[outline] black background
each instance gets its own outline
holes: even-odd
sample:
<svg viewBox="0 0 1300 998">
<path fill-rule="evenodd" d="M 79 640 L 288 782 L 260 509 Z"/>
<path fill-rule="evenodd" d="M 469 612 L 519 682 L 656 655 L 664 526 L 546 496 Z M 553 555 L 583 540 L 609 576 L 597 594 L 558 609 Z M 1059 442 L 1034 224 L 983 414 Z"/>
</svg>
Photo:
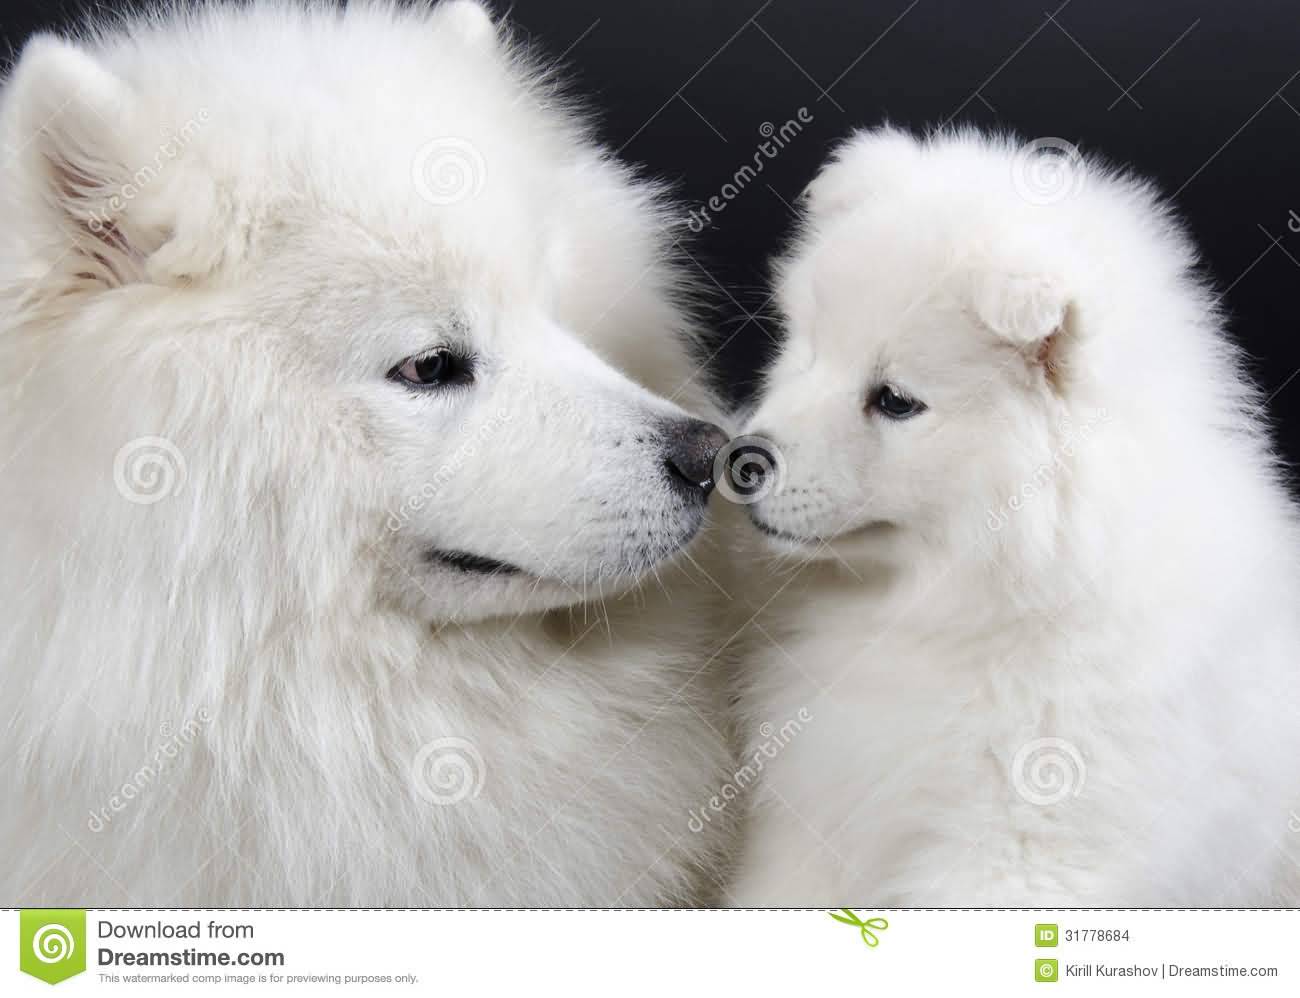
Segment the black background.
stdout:
<svg viewBox="0 0 1300 998">
<path fill-rule="evenodd" d="M 854 127 L 888 120 L 919 129 L 950 121 L 1011 128 L 1027 138 L 1060 137 L 1155 178 L 1186 217 L 1266 394 L 1285 453 L 1300 461 L 1300 338 L 1294 303 L 1300 283 L 1300 14 L 1295 0 L 1087 0 L 987 3 L 960 0 L 750 0 L 613 3 L 596 0 L 516 0 L 508 15 L 529 44 L 548 57 L 563 57 L 576 90 L 598 111 L 601 138 L 652 174 L 670 179 L 689 204 L 703 203 L 755 155 L 764 122 L 779 126 L 805 106 L 814 118 L 688 247 L 706 285 L 716 292 L 717 365 L 738 396 L 748 388 L 780 331 L 765 313 L 766 261 L 790 229 L 790 207 L 833 143 Z M 64 24 L 87 7 L 110 9 L 123 4 L 22 0 L 0 6 L 0 34 L 13 52 L 37 28 Z"/>
</svg>

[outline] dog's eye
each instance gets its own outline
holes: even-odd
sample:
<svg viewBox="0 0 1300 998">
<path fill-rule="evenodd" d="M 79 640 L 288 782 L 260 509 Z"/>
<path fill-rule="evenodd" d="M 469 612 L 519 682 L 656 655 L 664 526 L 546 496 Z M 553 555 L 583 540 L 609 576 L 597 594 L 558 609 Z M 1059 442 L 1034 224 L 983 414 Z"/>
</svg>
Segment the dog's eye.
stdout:
<svg viewBox="0 0 1300 998">
<path fill-rule="evenodd" d="M 905 419 L 924 411 L 926 407 L 923 403 L 904 394 L 899 390 L 889 385 L 883 385 L 873 394 L 870 405 L 880 413 L 893 419 Z"/>
<path fill-rule="evenodd" d="M 472 366 L 470 359 L 447 349 L 440 349 L 431 353 L 406 359 L 389 372 L 389 378 L 417 388 L 426 389 L 455 384 L 465 384 L 472 380 Z"/>
</svg>

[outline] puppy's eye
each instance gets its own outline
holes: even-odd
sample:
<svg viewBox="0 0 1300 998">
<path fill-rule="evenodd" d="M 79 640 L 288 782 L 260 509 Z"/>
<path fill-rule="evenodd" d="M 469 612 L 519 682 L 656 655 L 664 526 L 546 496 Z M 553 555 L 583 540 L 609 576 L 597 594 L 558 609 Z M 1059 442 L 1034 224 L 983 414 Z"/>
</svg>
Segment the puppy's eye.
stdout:
<svg viewBox="0 0 1300 998">
<path fill-rule="evenodd" d="M 472 365 L 469 358 L 446 349 L 440 349 L 428 354 L 408 358 L 392 369 L 387 376 L 391 379 L 421 389 L 428 389 L 457 384 L 465 384 L 472 381 Z"/>
<path fill-rule="evenodd" d="M 925 404 L 904 394 L 904 393 L 890 385 L 883 385 L 875 391 L 870 402 L 871 408 L 892 419 L 901 420 L 918 414 L 926 409 Z"/>
</svg>

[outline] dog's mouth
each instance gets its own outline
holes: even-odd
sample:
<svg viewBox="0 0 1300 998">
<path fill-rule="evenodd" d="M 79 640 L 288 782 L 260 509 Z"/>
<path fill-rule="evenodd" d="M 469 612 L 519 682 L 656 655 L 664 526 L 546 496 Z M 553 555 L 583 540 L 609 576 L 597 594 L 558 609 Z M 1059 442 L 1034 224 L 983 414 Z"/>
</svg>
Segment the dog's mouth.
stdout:
<svg viewBox="0 0 1300 998">
<path fill-rule="evenodd" d="M 496 575 L 515 575 L 524 574 L 524 570 L 518 566 L 492 558 L 461 551 L 449 551 L 437 549 L 430 549 L 425 552 L 426 561 L 444 565 L 469 574 Z"/>
<path fill-rule="evenodd" d="M 612 550 L 596 553 L 576 566 L 560 566 L 552 572 L 550 562 L 540 571 L 472 551 L 437 547 L 426 544 L 420 548 L 420 555 L 425 565 L 483 578 L 518 579 L 553 583 L 574 590 L 593 584 L 618 585 L 634 583 L 672 555 L 687 546 L 705 522 L 703 504 L 698 509 L 687 509 L 689 524 L 681 524 L 670 536 L 646 538 L 637 534 Z M 565 571 L 566 567 L 576 567 L 577 571 Z"/>
</svg>

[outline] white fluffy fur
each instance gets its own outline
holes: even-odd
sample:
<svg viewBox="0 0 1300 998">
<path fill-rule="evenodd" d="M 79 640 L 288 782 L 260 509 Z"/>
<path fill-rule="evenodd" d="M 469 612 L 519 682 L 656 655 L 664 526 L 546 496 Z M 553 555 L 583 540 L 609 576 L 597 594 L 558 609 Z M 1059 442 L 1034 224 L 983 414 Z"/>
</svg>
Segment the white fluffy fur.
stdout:
<svg viewBox="0 0 1300 998">
<path fill-rule="evenodd" d="M 0 634 L 3 900 L 4 905 L 659 904 L 699 901 L 716 882 L 730 823 L 690 832 L 687 808 L 712 793 L 730 767 L 709 659 L 716 651 L 712 582 L 665 559 L 699 526 L 665 482 L 657 421 L 707 407 L 684 338 L 689 332 L 658 195 L 595 146 L 547 76 L 526 63 L 479 6 L 355 3 L 216 5 L 103 27 L 74 42 L 41 36 L 30 42 L 3 92 L 4 169 L 0 277 L 4 553 L 0 565 L 8 621 Z M 421 396 L 385 378 L 399 360 L 449 342 L 477 354 L 476 386 Z M 511 561 L 545 578 L 469 575 L 421 557 L 430 545 Z M 152 471 L 121 448 L 143 437 L 165 438 Z M 462 198 L 420 196 L 470 170 Z M 460 802 L 429 801 L 469 776 Z M 125 500 L 131 489 L 166 493 L 149 505 Z"/>
<path fill-rule="evenodd" d="M 1261 408 L 1209 294 L 1193 272 L 1194 248 L 1149 187 L 1094 162 L 1059 160 L 1055 176 L 1008 141 L 966 132 L 922 140 L 888 129 L 855 135 L 812 184 L 804 227 L 777 269 L 790 336 L 746 431 L 770 437 L 783 456 L 783 485 L 750 509 L 792 571 L 759 620 L 773 642 L 752 668 L 743 703 L 748 730 L 807 712 L 812 717 L 766 764 L 734 898 L 745 904 L 1010 905 L 1228 905 L 1300 903 L 1300 719 L 1300 548 L 1296 518 L 1261 428 Z M 871 391 L 884 382 L 906 390 L 929 409 L 896 422 L 870 408 Z"/>
</svg>

